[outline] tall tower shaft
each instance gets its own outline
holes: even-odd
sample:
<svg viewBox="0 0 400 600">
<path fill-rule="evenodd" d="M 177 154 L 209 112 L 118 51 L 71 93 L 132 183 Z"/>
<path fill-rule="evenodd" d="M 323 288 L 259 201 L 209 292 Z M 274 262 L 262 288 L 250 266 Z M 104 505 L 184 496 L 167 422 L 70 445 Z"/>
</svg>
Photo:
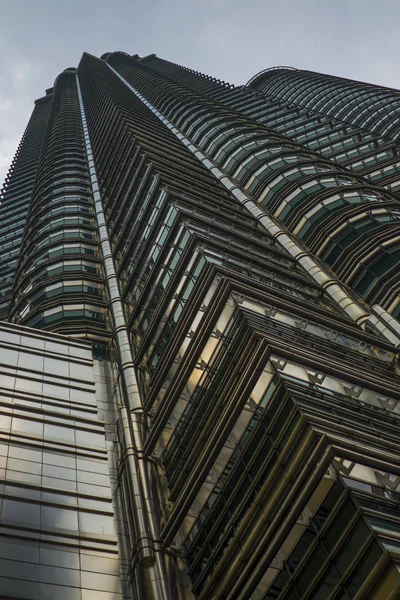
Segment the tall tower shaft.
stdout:
<svg viewBox="0 0 400 600">
<path fill-rule="evenodd" d="M 41 600 L 47 597 L 153 600 L 391 599 L 400 593 L 400 483 L 398 353 L 400 343 L 399 206 L 400 169 L 397 154 L 398 91 L 284 67 L 262 72 L 239 88 L 151 55 L 143 58 L 116 51 L 98 58 L 84 53 L 78 68 L 67 68 L 37 103 L 3 191 L 2 211 L 15 204 L 16 216 L 9 226 L 14 262 L 0 267 L 4 315 L 9 319 L 2 329 L 8 360 L 4 387 L 7 411 L 13 415 L 2 443 L 5 458 L 25 452 L 20 470 L 5 463 L 0 535 L 15 554 L 2 559 L 12 572 L 22 568 L 22 547 L 38 547 L 30 597 L 17 575 L 0 577 L 0 594 Z M 45 426 L 60 410 L 64 427 L 74 433 L 54 449 L 59 470 L 68 457 L 77 482 L 80 462 L 91 450 L 90 431 L 100 445 L 91 461 L 103 473 L 107 456 L 110 469 L 96 505 L 95 491 L 43 479 L 47 457 L 36 455 L 42 479 L 28 479 L 28 449 L 56 444 L 57 431 Z M 32 397 L 17 390 L 24 379 L 47 382 Z M 56 566 L 48 563 L 55 543 L 62 553 Z M 22 353 L 42 359 L 24 366 Z M 89 574 L 87 555 L 96 556 Z M 69 554 L 80 558 L 68 568 Z M 57 510 L 50 524 L 48 506 Z M 40 516 L 29 522 L 28 512 Z"/>
</svg>

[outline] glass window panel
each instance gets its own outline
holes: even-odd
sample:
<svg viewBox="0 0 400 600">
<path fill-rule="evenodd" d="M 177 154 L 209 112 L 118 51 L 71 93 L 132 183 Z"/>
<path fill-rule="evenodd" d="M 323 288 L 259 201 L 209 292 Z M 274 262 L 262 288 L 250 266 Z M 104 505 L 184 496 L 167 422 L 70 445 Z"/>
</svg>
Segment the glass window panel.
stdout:
<svg viewBox="0 0 400 600">
<path fill-rule="evenodd" d="M 4 430 L 9 431 L 11 426 L 11 417 L 7 416 L 3 414 L 0 414 L 0 428 Z"/>
<path fill-rule="evenodd" d="M 78 570 L 61 568 L 60 567 L 40 565 L 39 572 L 39 582 L 52 583 L 59 584 L 65 586 L 72 586 L 79 587 L 81 583 L 80 573 Z"/>
<path fill-rule="evenodd" d="M 111 497 L 109 484 L 107 487 L 103 486 L 92 485 L 84 483 L 78 483 L 77 489 L 79 493 L 91 495 L 100 495 L 106 497 Z"/>
<path fill-rule="evenodd" d="M 355 513 L 356 509 L 353 503 L 350 499 L 347 499 L 339 509 L 331 524 L 325 533 L 323 537 L 325 543 L 330 552 L 335 545 L 343 534 L 343 533 L 349 522 Z"/>
<path fill-rule="evenodd" d="M 309 557 L 306 562 L 301 569 L 300 573 L 296 579 L 296 587 L 303 593 L 307 590 L 311 582 L 321 568 L 327 560 L 327 555 L 326 551 L 320 543 L 314 548 L 312 553 Z"/>
<path fill-rule="evenodd" d="M 120 580 L 119 576 L 115 576 L 102 574 L 83 571 L 82 574 L 82 586 L 88 588 L 105 592 L 112 592 L 116 593 L 120 592 L 121 588 Z"/>
<path fill-rule="evenodd" d="M 54 548 L 49 549 L 45 548 L 40 548 L 40 563 L 44 565 L 53 565 L 55 566 L 73 569 L 79 569 L 80 565 L 79 558 L 79 553 L 71 551 L 64 551 L 58 550 Z"/>
<path fill-rule="evenodd" d="M 37 600 L 37 586 L 31 581 L 24 581 L 21 579 L 12 579 L 7 577 L 1 576 L 0 580 L 1 590 L 3 597 L 16 598 L 14 597 L 21 598 L 25 600 Z M 43 596 L 43 600 L 51 600 L 49 599 L 45 599 Z M 52 600 L 54 600 L 55 596 L 51 599 Z"/>
<path fill-rule="evenodd" d="M 81 566 L 82 570 L 87 571 L 93 571 L 99 573 L 119 574 L 119 565 L 117 559 L 107 558 L 104 557 L 81 553 Z"/>
<path fill-rule="evenodd" d="M 100 433 L 99 434 L 86 431 L 76 430 L 76 441 L 77 445 L 90 446 L 94 446 L 104 448 L 105 446 L 105 439 L 104 434 Z"/>
<path fill-rule="evenodd" d="M 97 533 L 103 535 L 112 535 L 115 533 L 113 521 L 113 517 L 111 516 L 100 515 L 95 513 L 91 513 L 80 511 L 79 514 L 79 527 L 81 531 L 93 533 Z"/>
<path fill-rule="evenodd" d="M 93 460 L 94 461 L 77 458 L 77 467 L 79 470 L 92 472 L 93 473 L 105 474 L 108 478 L 109 469 L 108 471 L 108 465 L 107 461 Z"/>
<path fill-rule="evenodd" d="M 56 439 L 70 442 L 74 444 L 75 438 L 75 430 L 72 428 L 68 428 L 50 424 L 46 423 L 45 426 L 44 433 L 45 437 L 55 438 Z"/>
<path fill-rule="evenodd" d="M 350 564 L 371 533 L 370 530 L 362 519 L 359 519 L 348 534 L 335 560 L 339 572 L 343 575 L 348 568 Z"/>
<path fill-rule="evenodd" d="M 98 473 L 83 471 L 77 471 L 77 478 L 79 482 L 80 482 L 102 486 L 109 486 L 109 479 L 108 475 L 103 475 Z"/>
<path fill-rule="evenodd" d="M 332 564 L 324 574 L 320 583 L 316 585 L 316 590 L 309 596 L 309 600 L 325 600 L 330 597 L 330 595 L 333 591 L 339 581 L 339 577 L 335 568 Z"/>
<path fill-rule="evenodd" d="M 18 363 L 18 351 L 7 348 L 8 349 L 2 350 L 2 355 L 1 359 L 2 363 L 11 366 L 16 367 Z"/>
<path fill-rule="evenodd" d="M 78 528 L 78 515 L 77 511 L 65 509 L 60 507 L 42 506 L 41 522 L 42 526 L 51 528 L 77 530 Z"/>
<path fill-rule="evenodd" d="M 25 460 L 33 461 L 38 463 L 42 463 L 42 457 L 43 453 L 30 447 L 16 446 L 14 445 L 9 447 L 9 456 L 12 457 Z"/>
<path fill-rule="evenodd" d="M 40 505 L 27 502 L 22 502 L 6 499 L 3 500 L 2 515 L 2 520 L 22 523 L 34 526 L 39 526 L 40 518 Z"/>
<path fill-rule="evenodd" d="M 14 389 L 16 379 L 14 376 L 10 376 L 3 373 L 2 374 L 1 385 L 3 389 Z"/>
<path fill-rule="evenodd" d="M 30 546 L 29 543 L 20 543 L 11 541 L 8 539 L 4 542 L 0 542 L 0 558 L 14 559 L 25 562 L 35 563 L 39 562 L 39 549 L 38 544 L 32 542 Z"/>
<path fill-rule="evenodd" d="M 73 469 L 66 468 L 43 464 L 43 475 L 51 477 L 56 477 L 61 479 L 76 480 L 76 471 Z"/>
<path fill-rule="evenodd" d="M 0 573 L 7 573 L 8 576 L 18 579 L 35 581 L 37 579 L 38 571 L 38 565 L 25 562 L 23 565 L 21 562 L 7 559 L 0 559 Z M 0 580 L 0 592 L 1 590 L 1 578 Z"/>
<path fill-rule="evenodd" d="M 44 356 L 37 355 L 32 353 L 20 352 L 18 359 L 18 367 L 25 367 L 29 364 L 29 369 L 42 373 L 43 371 L 43 366 Z"/>
<path fill-rule="evenodd" d="M 46 502 L 59 503 L 69 506 L 77 506 L 78 502 L 77 497 L 74 495 L 61 494 L 48 492 L 42 492 L 42 500 Z"/>
<path fill-rule="evenodd" d="M 45 373 L 49 373 L 53 375 L 58 375 L 68 377 L 69 364 L 68 361 L 58 360 L 54 358 L 46 356 L 45 359 L 44 369 Z"/>
<path fill-rule="evenodd" d="M 17 473 L 18 477 L 8 478 L 6 485 L 4 487 L 4 493 L 7 495 L 35 500 L 40 500 L 40 490 L 26 486 L 20 484 L 25 483 L 31 485 L 40 486 L 41 480 L 40 476 L 32 475 L 31 474 Z M 12 472 L 13 474 L 16 472 Z"/>
<path fill-rule="evenodd" d="M 92 382 L 93 378 L 93 370 L 91 366 L 72 362 L 69 363 L 70 373 L 70 377 Z"/>
<path fill-rule="evenodd" d="M 353 597 L 373 570 L 382 555 L 382 550 L 376 542 L 373 542 L 364 554 L 355 568 L 350 575 L 345 586 L 349 593 Z"/>
<path fill-rule="evenodd" d="M 43 487 L 53 488 L 61 490 L 76 491 L 77 485 L 75 481 L 50 477 L 42 476 L 42 483 Z"/>
<path fill-rule="evenodd" d="M 51 584 L 43 583 L 39 583 L 39 596 L 40 600 L 82 600 L 81 591 L 79 588 L 75 588 L 67 586 L 60 586 Z"/>
<path fill-rule="evenodd" d="M 26 472 L 28 473 L 41 474 L 42 468 L 42 464 L 25 460 L 21 460 L 9 457 L 7 464 L 7 468 L 10 470 Z"/>
<path fill-rule="evenodd" d="M 66 455 L 54 453 L 44 452 L 43 455 L 43 463 L 45 464 L 58 466 L 71 468 L 75 468 L 76 461 L 74 457 Z"/>
</svg>

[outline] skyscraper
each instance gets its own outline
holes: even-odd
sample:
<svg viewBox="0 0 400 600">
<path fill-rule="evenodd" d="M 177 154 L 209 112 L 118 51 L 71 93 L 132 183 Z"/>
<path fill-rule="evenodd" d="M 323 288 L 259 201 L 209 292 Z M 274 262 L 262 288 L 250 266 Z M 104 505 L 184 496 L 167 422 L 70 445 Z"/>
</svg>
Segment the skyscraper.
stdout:
<svg viewBox="0 0 400 600">
<path fill-rule="evenodd" d="M 36 105 L 2 191 L 1 223 L 4 257 L 0 272 L 1 308 L 7 320 L 1 326 L 2 494 L 0 502 L 0 596 L 29 599 L 269 600 L 392 599 L 400 596 L 399 322 L 399 165 L 397 144 L 399 91 L 285 67 L 266 70 L 239 88 L 156 57 L 113 52 L 97 58 L 85 53 L 77 69 L 67 68 Z"/>
</svg>

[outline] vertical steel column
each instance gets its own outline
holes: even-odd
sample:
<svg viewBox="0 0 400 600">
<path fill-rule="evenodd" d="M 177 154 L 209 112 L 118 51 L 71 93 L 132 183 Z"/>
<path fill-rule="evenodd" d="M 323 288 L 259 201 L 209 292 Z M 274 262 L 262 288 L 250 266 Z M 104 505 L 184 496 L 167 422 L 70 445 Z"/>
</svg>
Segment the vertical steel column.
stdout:
<svg viewBox="0 0 400 600">
<path fill-rule="evenodd" d="M 144 578 L 149 600 L 172 600 L 166 572 L 163 550 L 159 541 L 159 527 L 157 522 L 155 500 L 152 495 L 149 473 L 151 467 L 143 452 L 143 435 L 145 416 L 139 393 L 120 291 L 115 269 L 101 198 L 78 76 L 76 76 L 79 103 L 85 147 L 93 195 L 97 229 L 109 299 L 109 307 L 112 323 L 113 335 L 119 360 L 118 377 L 122 388 L 125 406 L 119 408 L 119 431 L 124 447 L 125 467 L 129 483 L 129 494 L 131 501 L 137 539 L 137 551 Z"/>
</svg>

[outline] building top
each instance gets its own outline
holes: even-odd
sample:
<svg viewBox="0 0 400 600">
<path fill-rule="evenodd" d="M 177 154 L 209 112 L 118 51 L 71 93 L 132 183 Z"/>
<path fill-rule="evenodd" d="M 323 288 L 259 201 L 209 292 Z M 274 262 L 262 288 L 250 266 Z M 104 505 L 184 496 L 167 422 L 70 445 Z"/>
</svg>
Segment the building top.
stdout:
<svg viewBox="0 0 400 600">
<path fill-rule="evenodd" d="M 250 88 L 256 89 L 261 81 L 264 81 L 271 76 L 275 75 L 278 72 L 285 71 L 283 70 L 297 71 L 298 69 L 288 66 L 278 66 L 276 67 L 271 67 L 263 70 L 259 72 L 255 75 L 246 83 L 245 87 Z"/>
</svg>

